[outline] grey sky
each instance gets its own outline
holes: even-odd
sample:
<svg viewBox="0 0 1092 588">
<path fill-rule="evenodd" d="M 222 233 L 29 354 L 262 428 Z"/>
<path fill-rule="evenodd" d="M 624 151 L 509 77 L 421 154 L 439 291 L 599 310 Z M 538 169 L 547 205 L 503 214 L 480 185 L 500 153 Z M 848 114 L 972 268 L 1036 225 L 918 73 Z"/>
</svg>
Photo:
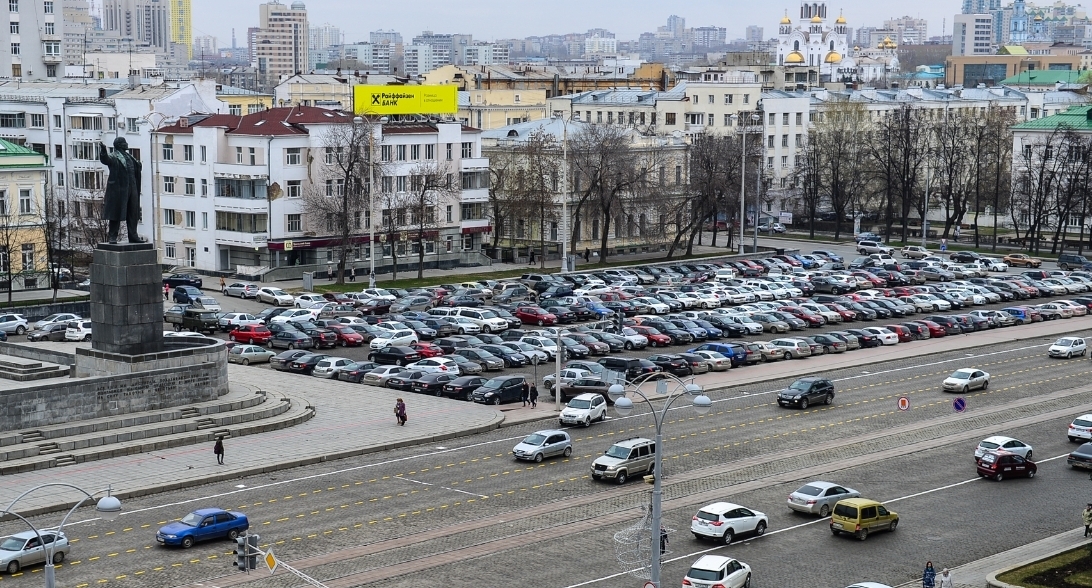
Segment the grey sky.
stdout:
<svg viewBox="0 0 1092 588">
<path fill-rule="evenodd" d="M 469 33 L 482 40 L 580 32 L 593 28 L 607 28 L 623 40 L 635 40 L 640 33 L 664 25 L 668 16 L 674 14 L 684 17 L 688 26 L 724 26 L 730 39 L 742 37 L 747 24 L 763 26 L 767 37 L 776 34 L 777 24 L 787 8 L 790 18 L 799 14 L 799 2 L 756 2 L 737 0 L 690 0 L 686 2 L 669 2 L 662 0 L 556 0 L 533 2 L 518 0 L 408 0 L 401 2 L 383 2 L 354 0 L 308 0 L 307 4 L 311 25 L 333 23 L 341 28 L 347 42 L 368 41 L 368 31 L 392 28 L 401 33 L 406 42 L 423 30 L 451 33 Z M 882 26 L 883 19 L 909 15 L 928 19 L 930 36 L 941 34 L 942 19 L 946 19 L 949 34 L 952 16 L 960 11 L 960 0 L 922 0 L 911 3 L 890 1 L 830 0 L 827 5 L 832 17 L 842 11 L 851 26 Z M 251 0 L 192 0 L 195 35 L 216 35 L 220 46 L 231 46 L 231 28 L 235 28 L 239 46 L 245 46 L 246 27 L 257 26 L 258 2 Z"/>
</svg>

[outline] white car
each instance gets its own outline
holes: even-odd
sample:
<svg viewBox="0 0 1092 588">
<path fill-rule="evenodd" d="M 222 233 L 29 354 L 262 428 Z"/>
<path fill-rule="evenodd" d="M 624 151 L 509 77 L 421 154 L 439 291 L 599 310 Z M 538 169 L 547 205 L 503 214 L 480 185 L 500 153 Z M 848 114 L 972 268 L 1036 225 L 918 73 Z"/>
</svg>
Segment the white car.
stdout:
<svg viewBox="0 0 1092 588">
<path fill-rule="evenodd" d="M 364 289 L 360 294 L 369 299 L 380 299 L 393 302 L 396 300 L 396 296 L 385 290 L 380 288 Z"/>
<path fill-rule="evenodd" d="M 91 341 L 92 337 L 92 321 L 81 319 L 69 323 L 65 333 L 65 341 Z"/>
<path fill-rule="evenodd" d="M 820 303 L 801 303 L 799 306 L 823 317 L 829 325 L 843 322 L 843 318 L 840 313 L 836 312 L 821 304 Z"/>
<path fill-rule="evenodd" d="M 754 321 L 748 316 L 744 315 L 724 314 L 722 313 L 724 320 L 737 324 L 744 328 L 748 334 L 754 335 L 763 333 L 764 329 L 763 325 Z"/>
<path fill-rule="evenodd" d="M 700 508 L 692 519 L 691 533 L 698 539 L 708 538 L 717 540 L 727 545 L 738 535 L 752 534 L 756 536 L 764 535 L 769 523 L 768 518 L 764 513 L 752 510 L 737 504 L 726 502 L 716 502 Z"/>
<path fill-rule="evenodd" d="M 508 327 L 508 322 L 491 311 L 486 309 L 464 308 L 458 308 L 455 316 L 467 319 L 479 326 L 482 332 L 488 333 L 505 331 Z"/>
<path fill-rule="evenodd" d="M 245 313 L 227 313 L 219 318 L 218 323 L 221 330 L 226 332 L 240 326 L 257 325 L 263 324 L 262 321 L 253 315 Z"/>
<path fill-rule="evenodd" d="M 1087 315 L 1089 310 L 1087 306 L 1081 304 L 1071 300 L 1063 300 L 1055 300 L 1054 304 L 1068 307 L 1074 317 Z"/>
<path fill-rule="evenodd" d="M 29 327 L 28 321 L 22 314 L 4 314 L 0 316 L 0 331 L 11 334 L 21 335 L 25 334 Z"/>
<path fill-rule="evenodd" d="M 296 309 L 287 311 L 276 316 L 269 320 L 270 324 L 277 323 L 298 322 L 315 322 L 315 315 L 308 309 L 302 309 L 298 308 Z"/>
<path fill-rule="evenodd" d="M 595 378 L 596 375 L 587 370 L 576 368 L 563 368 L 560 372 L 560 376 L 562 385 L 568 384 L 578 379 L 589 378 Z M 543 380 L 543 386 L 548 391 L 552 391 L 554 381 L 557 374 L 551 373 L 545 376 Z"/>
<path fill-rule="evenodd" d="M 312 373 L 316 377 L 328 379 L 337 379 L 340 371 L 353 362 L 351 359 L 339 357 L 328 357 L 319 361 L 315 366 Z"/>
<path fill-rule="evenodd" d="M 1031 446 L 1014 438 L 1003 436 L 992 436 L 981 441 L 975 450 L 974 455 L 976 461 L 978 461 L 986 451 L 995 450 L 1004 450 L 1021 456 L 1030 461 L 1033 461 L 1033 451 Z"/>
<path fill-rule="evenodd" d="M 615 336 L 622 338 L 624 341 L 624 349 L 628 350 L 637 349 L 644 349 L 648 344 L 648 338 L 629 327 L 624 327 L 620 333 L 615 333 Z"/>
<path fill-rule="evenodd" d="M 458 364 L 452 359 L 445 357 L 433 357 L 423 359 L 411 364 L 407 365 L 406 369 L 411 371 L 418 370 L 430 373 L 434 373 L 460 375 L 461 371 Z"/>
<path fill-rule="evenodd" d="M 580 425 L 587 427 L 596 422 L 606 420 L 607 403 L 602 394 L 588 393 L 579 395 L 568 401 L 565 407 L 559 415 L 559 425 Z"/>
<path fill-rule="evenodd" d="M 294 306 L 297 308 L 309 308 L 313 305 L 318 304 L 323 304 L 327 302 L 322 295 L 311 293 L 304 293 L 295 297 Z"/>
<path fill-rule="evenodd" d="M 260 302 L 271 304 L 275 306 L 293 306 L 295 300 L 293 296 L 278 288 L 272 287 L 264 287 L 257 290 L 256 299 Z"/>
<path fill-rule="evenodd" d="M 190 331 L 182 331 L 166 330 L 162 332 L 164 337 L 199 337 L 204 335 L 199 333 Z"/>
<path fill-rule="evenodd" d="M 706 360 L 706 362 L 710 364 L 710 371 L 725 371 L 731 369 L 731 359 L 725 356 L 719 352 L 706 350 L 698 350 L 693 353 Z"/>
<path fill-rule="evenodd" d="M 1062 357 L 1068 359 L 1074 356 L 1084 356 L 1087 351 L 1087 344 L 1085 339 L 1078 337 L 1062 337 L 1049 347 L 1048 352 L 1049 357 Z"/>
<path fill-rule="evenodd" d="M 979 263 L 987 268 L 988 271 L 999 272 L 1007 272 L 1009 266 L 1000 259 L 983 257 L 979 259 Z"/>
<path fill-rule="evenodd" d="M 670 310 L 671 307 L 661 301 L 650 297 L 637 297 L 632 301 L 643 304 L 651 308 L 654 313 L 659 314 L 667 314 Z"/>
<path fill-rule="evenodd" d="M 528 344 L 538 350 L 547 354 L 549 360 L 554 360 L 557 353 L 557 346 L 555 340 L 550 338 L 538 336 L 525 336 L 520 339 L 520 342 Z"/>
<path fill-rule="evenodd" d="M 406 371 L 406 368 L 398 366 L 380 366 L 366 373 L 360 381 L 364 384 L 378 386 L 385 386 L 388 379 Z"/>
<path fill-rule="evenodd" d="M 895 333 L 884 327 L 866 327 L 861 330 L 867 333 L 877 336 L 883 345 L 897 345 L 899 341 L 898 335 Z"/>
<path fill-rule="evenodd" d="M 812 514 L 817 514 L 824 519 L 828 516 L 838 501 L 851 498 L 860 498 L 860 493 L 854 489 L 824 481 L 814 481 L 806 484 L 790 494 L 787 503 L 790 510 Z"/>
<path fill-rule="evenodd" d="M 951 302 L 950 302 L 932 294 L 925 293 L 927 294 L 916 294 L 911 297 L 915 300 L 920 300 L 932 304 L 932 310 L 938 312 L 951 310 Z"/>
<path fill-rule="evenodd" d="M 83 319 L 79 315 L 70 313 L 56 313 L 50 315 L 45 318 L 34 323 L 33 328 L 39 330 L 48 325 L 58 323 L 65 323 Z"/>
<path fill-rule="evenodd" d="M 1074 442 L 1079 440 L 1092 441 L 1092 414 L 1085 414 L 1074 419 L 1068 427 L 1067 435 L 1070 442 Z"/>
<path fill-rule="evenodd" d="M 395 346 L 410 345 L 419 341 L 417 335 L 411 330 L 401 330 L 397 331 L 391 331 L 389 335 L 378 336 L 370 342 L 370 349 L 375 350 L 381 349 L 388 346 Z"/>
<path fill-rule="evenodd" d="M 698 302 L 694 306 L 707 309 L 718 308 L 721 304 L 720 299 L 711 293 L 698 291 L 689 293 L 693 297 L 697 298 Z"/>
<path fill-rule="evenodd" d="M 481 332 L 482 328 L 470 319 L 466 317 L 449 315 L 448 318 L 454 322 L 454 325 L 458 334 L 476 334 Z"/>
<path fill-rule="evenodd" d="M 961 368 L 952 373 L 949 377 L 944 380 L 942 384 L 942 389 L 946 392 L 952 391 L 965 393 L 971 390 L 980 388 L 984 390 L 987 389 L 990 382 L 990 375 L 982 370 L 971 368 Z"/>
<path fill-rule="evenodd" d="M 749 587 L 751 582 L 751 569 L 749 565 L 731 558 L 717 555 L 704 555 L 693 563 L 683 580 L 683 587 L 705 587 L 720 586 L 724 588 L 740 588 Z"/>
</svg>

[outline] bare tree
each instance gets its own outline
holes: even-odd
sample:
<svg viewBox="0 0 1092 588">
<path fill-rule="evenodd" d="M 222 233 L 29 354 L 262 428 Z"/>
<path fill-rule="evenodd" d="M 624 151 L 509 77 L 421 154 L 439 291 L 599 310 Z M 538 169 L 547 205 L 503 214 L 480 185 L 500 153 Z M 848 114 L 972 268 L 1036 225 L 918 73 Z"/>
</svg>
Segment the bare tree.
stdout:
<svg viewBox="0 0 1092 588">
<path fill-rule="evenodd" d="M 614 125 L 585 125 L 575 135 L 571 148 L 575 197 L 574 217 L 579 217 L 586 207 L 592 210 L 601 221 L 600 234 L 600 262 L 605 262 L 609 254 L 608 244 L 611 222 L 624 207 L 623 198 L 634 189 L 641 178 L 647 178 L 648 168 L 640 169 L 635 167 L 634 150 L 627 129 Z"/>
<path fill-rule="evenodd" d="M 882 187 L 885 204 L 885 238 L 890 241 L 896 214 L 901 224 L 901 240 L 906 242 L 910 212 L 916 208 L 924 220 L 925 216 L 924 199 L 920 198 L 920 189 L 925 173 L 925 164 L 929 151 L 925 121 L 921 109 L 906 104 L 890 112 L 877 123 L 877 129 L 868 145 L 876 179 Z"/>
<path fill-rule="evenodd" d="M 1049 134 L 1024 144 L 1014 163 L 1013 202 L 1010 211 L 1018 236 L 1022 226 L 1029 253 L 1038 252 L 1044 229 L 1049 230 L 1055 195 L 1064 169 L 1065 157 L 1056 157 L 1056 147 L 1062 143 L 1062 139 L 1069 130 L 1064 127 L 1058 127 Z"/>
<path fill-rule="evenodd" d="M 418 279 L 423 278 L 426 239 L 433 239 L 436 233 L 437 223 L 436 213 L 439 203 L 449 201 L 457 201 L 462 186 L 455 178 L 452 168 L 447 162 L 426 161 L 416 165 L 411 171 L 409 191 L 400 195 L 398 209 L 409 213 L 408 226 L 412 229 L 413 239 L 417 246 L 418 262 Z"/>
<path fill-rule="evenodd" d="M 55 302 L 57 298 L 62 271 L 71 271 L 71 253 L 65 245 L 68 230 L 65 201 L 51 192 L 45 196 L 43 206 L 38 212 L 39 219 L 43 232 L 43 241 L 53 300 Z M 63 269 L 65 265 L 69 266 L 67 270 Z"/>
<path fill-rule="evenodd" d="M 681 226 L 676 227 L 676 233 L 666 257 L 671 257 L 684 235 L 688 236 L 686 254 L 691 254 L 695 236 L 709 219 L 715 221 L 721 213 L 732 219 L 738 211 L 737 199 L 730 196 L 738 192 L 740 162 L 741 158 L 739 142 L 734 137 L 726 135 L 696 135 L 689 149 L 689 198 L 669 199 L 677 203 L 679 216 L 686 219 Z M 729 231 L 729 247 L 733 231 Z"/>
<path fill-rule="evenodd" d="M 493 247 L 499 247 L 502 237 L 508 233 L 514 218 L 513 208 L 516 203 L 510 196 L 510 192 L 515 186 L 515 177 L 518 166 L 518 158 L 515 154 L 516 144 L 509 145 L 503 144 L 501 148 L 488 153 L 490 179 L 488 193 L 493 229 Z"/>
</svg>

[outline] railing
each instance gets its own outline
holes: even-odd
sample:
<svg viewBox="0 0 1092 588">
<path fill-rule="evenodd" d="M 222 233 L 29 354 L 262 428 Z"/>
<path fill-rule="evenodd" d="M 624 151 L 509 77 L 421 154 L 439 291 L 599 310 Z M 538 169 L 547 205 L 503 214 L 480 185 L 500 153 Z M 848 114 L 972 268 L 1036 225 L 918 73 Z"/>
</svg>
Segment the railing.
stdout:
<svg viewBox="0 0 1092 588">
<path fill-rule="evenodd" d="M 318 279 L 333 279 L 327 274 L 331 271 L 337 272 L 337 264 L 314 264 L 283 266 L 272 268 L 252 266 L 237 266 L 235 272 L 241 279 L 252 279 L 267 283 L 280 281 L 302 279 L 304 272 L 313 272 Z M 424 261 L 426 269 L 449 268 L 463 266 L 492 266 L 493 260 L 479 251 L 454 251 L 450 253 L 426 253 Z M 417 254 L 408 253 L 398 257 L 398 272 L 407 272 L 407 277 L 414 277 L 409 273 L 417 270 L 418 260 Z M 393 258 L 377 259 L 376 272 L 377 276 L 391 273 Z M 356 260 L 357 281 L 367 281 L 368 264 L 366 260 Z"/>
</svg>

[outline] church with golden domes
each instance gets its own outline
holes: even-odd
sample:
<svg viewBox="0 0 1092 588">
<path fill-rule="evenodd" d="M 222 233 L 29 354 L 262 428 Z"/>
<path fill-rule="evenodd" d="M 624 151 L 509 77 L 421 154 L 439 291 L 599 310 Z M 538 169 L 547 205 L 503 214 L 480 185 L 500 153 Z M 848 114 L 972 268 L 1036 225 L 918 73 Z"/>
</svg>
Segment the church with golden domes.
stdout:
<svg viewBox="0 0 1092 588">
<path fill-rule="evenodd" d="M 821 81 L 855 81 L 872 82 L 899 68 L 895 43 L 888 38 L 876 48 L 863 49 L 849 46 L 849 30 L 846 18 L 840 14 L 834 21 L 832 26 L 828 26 L 828 14 L 826 2 L 802 2 L 800 9 L 800 21 L 796 26 L 787 14 L 780 20 L 777 53 L 777 65 L 789 67 L 794 66 L 818 67 Z"/>
</svg>

